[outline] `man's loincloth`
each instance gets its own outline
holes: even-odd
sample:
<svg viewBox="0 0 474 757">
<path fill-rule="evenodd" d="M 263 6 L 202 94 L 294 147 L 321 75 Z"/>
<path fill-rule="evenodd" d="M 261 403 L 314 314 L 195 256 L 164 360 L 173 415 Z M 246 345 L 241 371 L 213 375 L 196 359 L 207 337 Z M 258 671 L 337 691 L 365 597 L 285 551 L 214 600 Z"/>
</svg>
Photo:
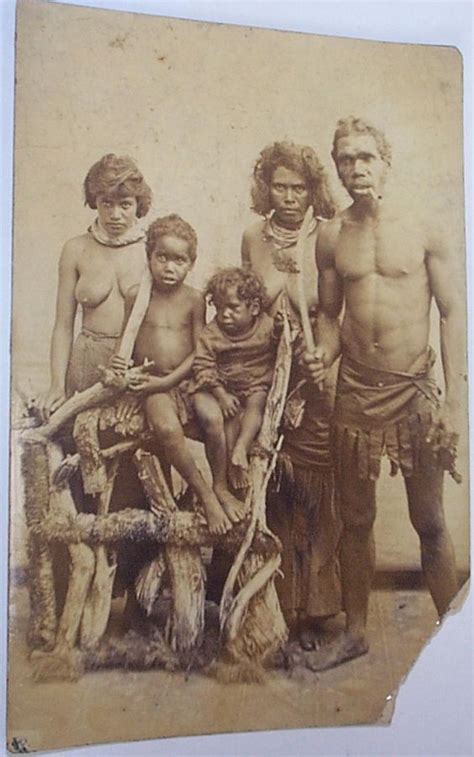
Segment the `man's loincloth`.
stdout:
<svg viewBox="0 0 474 757">
<path fill-rule="evenodd" d="M 379 475 L 382 455 L 386 454 L 390 461 L 392 476 L 400 469 L 405 477 L 409 477 L 417 470 L 427 470 L 437 466 L 436 456 L 426 442 L 426 435 L 432 424 L 435 411 L 439 408 L 441 392 L 433 378 L 434 352 L 429 348 L 424 366 L 417 374 L 376 369 L 362 364 L 345 354 L 341 360 L 338 377 L 331 444 L 336 471 L 350 465 L 356 467 L 360 479 L 376 480 Z"/>
</svg>

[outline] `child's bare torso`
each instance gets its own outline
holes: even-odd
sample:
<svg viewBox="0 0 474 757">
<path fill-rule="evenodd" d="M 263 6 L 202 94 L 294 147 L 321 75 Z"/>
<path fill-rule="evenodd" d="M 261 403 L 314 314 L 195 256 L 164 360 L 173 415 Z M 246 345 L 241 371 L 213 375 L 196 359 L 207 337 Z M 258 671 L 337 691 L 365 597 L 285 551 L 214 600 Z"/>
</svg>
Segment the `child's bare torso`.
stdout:
<svg viewBox="0 0 474 757">
<path fill-rule="evenodd" d="M 149 305 L 135 342 L 134 358 L 136 363 L 142 363 L 146 358 L 154 362 L 153 374 L 164 375 L 170 372 L 180 365 L 183 361 L 194 349 L 194 323 L 193 314 L 195 309 L 196 299 L 202 297 L 196 289 L 183 284 L 178 290 L 171 292 L 163 292 L 152 289 Z"/>
</svg>

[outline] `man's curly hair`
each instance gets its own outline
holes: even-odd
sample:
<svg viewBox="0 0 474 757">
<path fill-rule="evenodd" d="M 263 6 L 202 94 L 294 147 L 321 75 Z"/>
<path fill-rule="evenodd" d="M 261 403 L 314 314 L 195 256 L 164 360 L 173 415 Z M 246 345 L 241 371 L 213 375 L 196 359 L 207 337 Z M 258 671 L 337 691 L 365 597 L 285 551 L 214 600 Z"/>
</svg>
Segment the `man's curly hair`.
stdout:
<svg viewBox="0 0 474 757">
<path fill-rule="evenodd" d="M 205 296 L 209 303 L 215 306 L 224 298 L 229 288 L 236 287 L 237 296 L 248 304 L 257 301 L 260 306 L 260 311 L 265 310 L 268 305 L 268 295 L 262 278 L 254 271 L 236 267 L 229 267 L 218 271 L 211 277 L 206 286 L 205 291 Z"/>
<path fill-rule="evenodd" d="M 104 195 L 123 197 L 130 196 L 135 197 L 137 202 L 137 217 L 140 218 L 146 215 L 151 205 L 152 193 L 142 174 L 133 160 L 129 156 L 118 157 L 114 154 L 107 154 L 92 166 L 86 176 L 84 183 L 85 204 L 93 209 L 97 209 L 97 196 Z"/>
<path fill-rule="evenodd" d="M 197 254 L 197 237 L 196 233 L 191 225 L 176 214 L 172 214 L 167 216 L 156 219 L 149 227 L 146 234 L 146 239 L 145 246 L 148 259 L 149 259 L 160 238 L 166 236 L 172 236 L 188 242 L 188 255 L 193 264 Z"/>
<path fill-rule="evenodd" d="M 389 166 L 391 166 L 392 156 L 392 149 L 383 132 L 368 122 L 354 116 L 350 116 L 344 119 L 340 119 L 337 123 L 333 141 L 333 146 L 331 154 L 334 161 L 336 164 L 337 148 L 337 143 L 339 139 L 353 135 L 368 135 L 374 138 L 381 158 Z"/>
<path fill-rule="evenodd" d="M 314 210 L 315 215 L 331 219 L 335 213 L 335 205 L 330 193 L 325 169 L 318 159 L 314 150 L 310 147 L 287 142 L 275 142 L 274 144 L 266 147 L 262 150 L 253 170 L 253 185 L 251 190 L 252 204 L 252 210 L 263 216 L 267 216 L 272 208 L 270 196 L 270 191 L 273 174 L 277 168 L 282 167 L 298 173 L 304 178 Z"/>
</svg>

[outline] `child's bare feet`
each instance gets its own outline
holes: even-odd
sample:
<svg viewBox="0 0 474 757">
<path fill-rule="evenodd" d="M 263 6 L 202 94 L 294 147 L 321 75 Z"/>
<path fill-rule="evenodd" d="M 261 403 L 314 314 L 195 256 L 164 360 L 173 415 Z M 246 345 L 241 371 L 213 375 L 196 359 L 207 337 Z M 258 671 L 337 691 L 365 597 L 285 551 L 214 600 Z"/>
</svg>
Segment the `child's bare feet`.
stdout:
<svg viewBox="0 0 474 757">
<path fill-rule="evenodd" d="M 240 467 L 235 466 L 231 463 L 229 463 L 228 468 L 228 479 L 230 484 L 233 489 L 238 490 L 244 489 L 248 488 L 249 484 L 249 477 L 248 472 Z"/>
<path fill-rule="evenodd" d="M 249 466 L 247 452 L 243 444 L 237 441 L 235 445 L 232 453 L 231 460 L 232 465 L 243 470 L 247 470 Z"/>
<path fill-rule="evenodd" d="M 232 485 L 235 489 L 241 489 L 246 488 L 249 484 L 249 477 L 247 472 L 249 467 L 249 463 L 246 449 L 244 445 L 237 440 L 232 453 L 229 468 L 229 475 Z"/>
<path fill-rule="evenodd" d="M 246 510 L 245 503 L 238 499 L 224 486 L 215 486 L 214 489 L 215 493 L 221 504 L 224 511 L 232 523 L 240 522 L 246 516 Z"/>
<path fill-rule="evenodd" d="M 223 535 L 233 527 L 231 521 L 221 505 L 217 496 L 212 493 L 211 495 L 207 497 L 203 503 L 206 519 L 210 533 L 218 535 Z"/>
</svg>

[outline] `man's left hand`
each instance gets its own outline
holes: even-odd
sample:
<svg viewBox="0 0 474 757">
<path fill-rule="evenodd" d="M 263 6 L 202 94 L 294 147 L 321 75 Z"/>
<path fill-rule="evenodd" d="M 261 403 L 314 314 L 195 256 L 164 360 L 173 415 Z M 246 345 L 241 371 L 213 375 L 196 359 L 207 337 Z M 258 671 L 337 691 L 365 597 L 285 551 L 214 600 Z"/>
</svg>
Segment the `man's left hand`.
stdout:
<svg viewBox="0 0 474 757">
<path fill-rule="evenodd" d="M 455 451 L 459 438 L 458 430 L 459 426 L 459 411 L 457 407 L 447 402 L 445 402 L 438 411 L 428 432 L 426 440 L 434 452 L 438 452 L 442 450 Z"/>
</svg>

